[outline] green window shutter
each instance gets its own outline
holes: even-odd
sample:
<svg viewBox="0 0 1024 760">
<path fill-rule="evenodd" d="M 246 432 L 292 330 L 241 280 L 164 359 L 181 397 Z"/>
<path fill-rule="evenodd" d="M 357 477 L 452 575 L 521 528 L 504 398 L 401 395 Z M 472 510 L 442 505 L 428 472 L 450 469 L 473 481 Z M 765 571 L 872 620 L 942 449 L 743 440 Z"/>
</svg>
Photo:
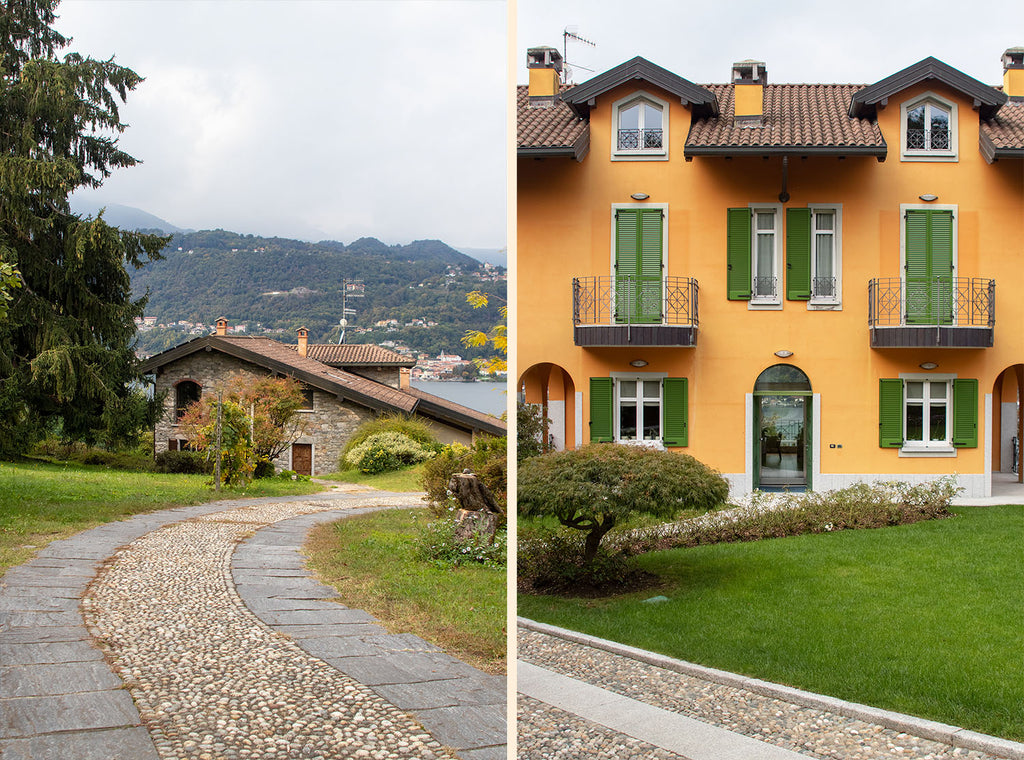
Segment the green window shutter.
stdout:
<svg viewBox="0 0 1024 760">
<path fill-rule="evenodd" d="M 953 445 L 957 447 L 963 447 L 976 448 L 978 444 L 978 379 L 955 379 L 953 383 Z"/>
<path fill-rule="evenodd" d="M 788 300 L 809 300 L 811 295 L 811 210 L 806 208 L 788 208 L 786 215 L 786 254 L 787 260 L 786 271 L 786 296 Z"/>
<path fill-rule="evenodd" d="M 906 318 L 907 324 L 950 324 L 952 319 L 953 231 L 953 216 L 950 210 L 907 210 L 905 220 L 905 272 Z"/>
<path fill-rule="evenodd" d="M 730 208 L 727 212 L 727 294 L 728 300 L 749 300 L 751 296 L 751 211 L 747 208 Z"/>
<path fill-rule="evenodd" d="M 903 381 L 899 379 L 879 379 L 879 447 L 900 448 L 903 444 Z"/>
<path fill-rule="evenodd" d="M 639 284 L 638 321 L 649 323 L 662 322 L 662 289 L 663 211 L 659 209 L 646 209 L 640 211 L 640 228 L 638 280 Z"/>
<path fill-rule="evenodd" d="M 933 294 L 939 324 L 951 324 L 953 307 L 953 217 L 951 211 L 934 210 L 930 216 L 930 242 L 931 276 L 935 282 Z"/>
<path fill-rule="evenodd" d="M 614 396 L 613 379 L 604 377 L 590 378 L 590 442 L 611 442 L 613 438 L 613 410 Z"/>
<path fill-rule="evenodd" d="M 688 378 L 665 378 L 663 382 L 663 422 L 662 426 L 663 442 L 665 446 L 688 446 Z"/>
</svg>

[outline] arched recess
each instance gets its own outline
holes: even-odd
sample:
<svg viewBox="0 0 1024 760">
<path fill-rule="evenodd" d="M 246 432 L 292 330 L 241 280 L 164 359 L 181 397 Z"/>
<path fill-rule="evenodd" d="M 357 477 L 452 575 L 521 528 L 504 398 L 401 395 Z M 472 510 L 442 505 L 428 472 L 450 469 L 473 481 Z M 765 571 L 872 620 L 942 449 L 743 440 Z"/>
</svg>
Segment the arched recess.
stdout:
<svg viewBox="0 0 1024 760">
<path fill-rule="evenodd" d="M 1024 452 L 1019 444 L 1024 440 L 1024 371 L 1024 364 L 1016 364 L 1007 368 L 998 375 L 993 385 L 992 436 L 992 471 L 994 479 L 1024 483 Z"/>
<path fill-rule="evenodd" d="M 580 443 L 580 429 L 583 421 L 577 419 L 579 407 L 575 386 L 569 373 L 558 365 L 546 362 L 533 365 L 523 372 L 518 383 L 519 399 L 525 403 L 539 405 L 546 421 L 544 435 L 546 450 L 550 449 L 559 450 L 576 448 Z"/>
<path fill-rule="evenodd" d="M 797 367 L 786 364 L 776 364 L 762 371 L 755 382 L 753 390 L 753 488 L 798 490 L 811 488 L 812 462 L 813 392 L 807 375 Z"/>
</svg>

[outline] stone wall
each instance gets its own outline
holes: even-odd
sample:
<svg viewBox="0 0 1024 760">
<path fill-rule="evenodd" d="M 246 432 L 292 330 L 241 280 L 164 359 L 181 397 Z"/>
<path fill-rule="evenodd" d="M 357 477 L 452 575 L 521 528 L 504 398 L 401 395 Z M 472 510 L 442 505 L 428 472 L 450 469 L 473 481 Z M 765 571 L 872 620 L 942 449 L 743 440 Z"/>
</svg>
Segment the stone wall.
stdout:
<svg viewBox="0 0 1024 760">
<path fill-rule="evenodd" d="M 252 378 L 268 374 L 245 362 L 218 352 L 197 352 L 165 366 L 156 378 L 155 387 L 156 392 L 168 391 L 164 404 L 164 414 L 155 427 L 155 449 L 157 453 L 168 450 L 168 439 L 185 439 L 176 426 L 174 417 L 175 397 L 175 384 L 182 380 L 192 380 L 200 385 L 204 395 L 215 394 L 218 388 L 227 386 L 234 375 Z M 313 473 L 318 475 L 336 471 L 338 467 L 338 456 L 352 433 L 359 425 L 375 416 L 373 410 L 339 400 L 331 394 L 314 390 L 314 411 L 297 413 L 305 417 L 304 435 L 295 442 L 313 444 Z M 291 469 L 291 452 L 289 448 L 273 462 L 278 469 Z"/>
<path fill-rule="evenodd" d="M 349 368 L 345 368 L 345 371 L 388 386 L 395 389 L 400 389 L 400 372 L 399 368 L 394 368 L 382 367 L 378 368 L 370 367 L 353 367 Z"/>
</svg>

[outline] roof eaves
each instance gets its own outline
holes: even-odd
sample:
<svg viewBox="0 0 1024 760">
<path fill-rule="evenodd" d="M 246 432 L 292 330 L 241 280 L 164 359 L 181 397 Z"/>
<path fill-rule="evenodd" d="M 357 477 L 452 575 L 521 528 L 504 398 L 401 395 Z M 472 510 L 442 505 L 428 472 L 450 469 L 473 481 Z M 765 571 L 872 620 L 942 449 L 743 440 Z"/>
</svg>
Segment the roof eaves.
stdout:
<svg viewBox="0 0 1024 760">
<path fill-rule="evenodd" d="M 822 146 L 742 145 L 684 146 L 684 157 L 701 156 L 757 156 L 762 155 L 795 156 L 813 155 L 820 156 L 842 156 L 859 155 L 883 158 L 887 157 L 887 144 L 864 146 Z"/>
<path fill-rule="evenodd" d="M 913 85 L 932 79 L 939 81 L 973 98 L 982 118 L 991 118 L 1007 100 L 1006 94 L 997 89 L 983 83 L 933 57 L 929 57 L 864 88 L 855 94 L 851 100 L 849 112 L 850 117 L 867 118 L 873 117 L 877 104 Z"/>
</svg>

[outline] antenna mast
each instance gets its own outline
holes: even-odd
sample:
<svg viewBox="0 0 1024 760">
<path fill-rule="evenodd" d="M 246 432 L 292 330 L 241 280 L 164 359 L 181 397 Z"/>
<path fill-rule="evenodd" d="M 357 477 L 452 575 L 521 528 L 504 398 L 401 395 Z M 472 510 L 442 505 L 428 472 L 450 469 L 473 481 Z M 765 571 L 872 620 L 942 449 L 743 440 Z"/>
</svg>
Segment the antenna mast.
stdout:
<svg viewBox="0 0 1024 760">
<path fill-rule="evenodd" d="M 563 64 L 565 75 L 565 81 L 568 84 L 572 74 L 572 69 L 569 65 L 569 60 L 567 54 L 567 41 L 571 39 L 596 48 L 596 43 L 579 36 L 576 32 L 576 27 L 572 26 L 566 26 L 563 31 Z M 573 64 L 586 71 L 593 72 L 593 70 L 577 64 Z"/>
</svg>

